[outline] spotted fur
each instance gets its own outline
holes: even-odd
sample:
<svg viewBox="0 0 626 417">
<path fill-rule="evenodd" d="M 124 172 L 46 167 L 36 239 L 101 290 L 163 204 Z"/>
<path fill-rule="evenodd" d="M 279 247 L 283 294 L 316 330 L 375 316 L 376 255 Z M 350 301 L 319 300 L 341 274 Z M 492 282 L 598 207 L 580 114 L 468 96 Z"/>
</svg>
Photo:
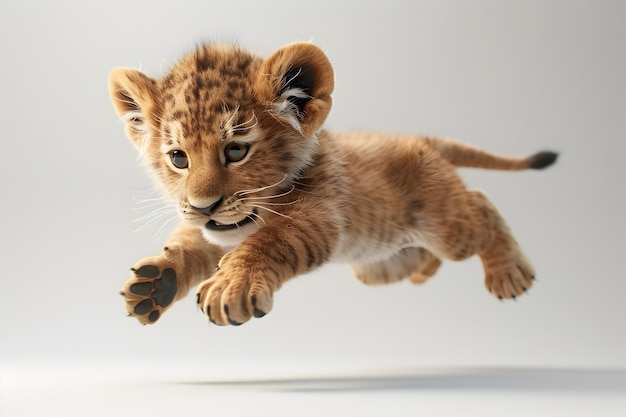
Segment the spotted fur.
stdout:
<svg viewBox="0 0 626 417">
<path fill-rule="evenodd" d="M 161 79 L 153 79 L 134 69 L 115 68 L 109 76 L 109 89 L 114 108 L 124 122 L 127 135 L 168 195 L 178 201 L 181 224 L 160 254 L 138 261 L 123 288 L 128 314 L 137 317 L 143 324 L 155 322 L 174 301 L 183 297 L 196 284 L 198 305 L 211 321 L 220 325 L 244 323 L 254 316 L 259 318 L 272 310 L 273 294 L 285 281 L 332 261 L 349 262 L 357 278 L 367 284 L 382 284 L 406 279 L 420 284 L 434 274 L 443 259 L 460 260 L 478 254 L 484 264 L 486 288 L 498 298 L 516 298 L 532 286 L 534 271 L 496 209 L 481 192 L 467 190 L 453 169 L 458 166 L 516 170 L 549 166 L 557 157 L 551 151 L 520 158 L 499 156 L 451 139 L 369 133 L 339 134 L 322 129 L 330 109 L 334 82 L 333 68 L 324 53 L 311 43 L 296 43 L 284 47 L 263 59 L 235 46 L 206 44 L 189 53 Z"/>
</svg>

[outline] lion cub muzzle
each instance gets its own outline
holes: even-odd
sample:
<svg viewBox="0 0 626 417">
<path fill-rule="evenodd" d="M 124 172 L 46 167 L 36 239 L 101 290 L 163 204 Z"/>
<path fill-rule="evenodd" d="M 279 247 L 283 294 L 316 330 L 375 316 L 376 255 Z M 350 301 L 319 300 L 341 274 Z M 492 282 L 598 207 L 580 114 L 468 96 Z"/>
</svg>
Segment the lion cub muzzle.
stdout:
<svg viewBox="0 0 626 417">
<path fill-rule="evenodd" d="M 188 201 L 191 208 L 200 213 L 209 216 L 214 213 L 217 208 L 222 204 L 223 198 L 220 197 L 216 198 L 208 198 L 202 199 L 188 198 Z"/>
<path fill-rule="evenodd" d="M 215 212 L 218 207 L 222 204 L 224 198 L 220 198 L 215 201 L 208 200 L 208 205 L 207 200 L 199 201 L 201 200 L 195 201 L 197 200 L 189 198 L 190 207 L 196 211 L 202 214 L 209 216 Z"/>
</svg>

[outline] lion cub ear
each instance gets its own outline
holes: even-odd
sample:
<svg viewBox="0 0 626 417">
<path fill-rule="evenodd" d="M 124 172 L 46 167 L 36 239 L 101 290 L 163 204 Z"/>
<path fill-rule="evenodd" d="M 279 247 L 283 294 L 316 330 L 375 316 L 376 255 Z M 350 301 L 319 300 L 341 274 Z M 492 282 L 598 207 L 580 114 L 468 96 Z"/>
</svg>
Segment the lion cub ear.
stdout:
<svg viewBox="0 0 626 417">
<path fill-rule="evenodd" d="M 152 130 L 156 126 L 155 122 L 156 106 L 158 102 L 157 87 L 156 82 L 137 70 L 125 68 L 116 68 L 110 72 L 108 81 L 109 95 L 115 110 L 119 118 L 124 121 L 126 134 L 136 148 L 142 152 L 147 145 Z"/>
<path fill-rule="evenodd" d="M 270 107 L 270 111 L 275 115 L 285 120 L 306 137 L 311 137 L 321 128 L 332 106 L 331 94 L 334 88 L 334 72 L 328 59 L 321 49 L 310 43 L 294 43 L 279 49 L 266 59 L 261 66 L 255 86 L 257 95 L 262 102 Z"/>
</svg>

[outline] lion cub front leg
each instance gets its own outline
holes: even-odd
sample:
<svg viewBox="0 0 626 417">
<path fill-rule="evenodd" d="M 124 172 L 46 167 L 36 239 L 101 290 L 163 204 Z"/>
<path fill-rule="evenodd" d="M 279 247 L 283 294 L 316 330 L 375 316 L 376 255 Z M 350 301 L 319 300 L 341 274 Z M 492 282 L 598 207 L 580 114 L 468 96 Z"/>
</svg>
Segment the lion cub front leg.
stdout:
<svg viewBox="0 0 626 417">
<path fill-rule="evenodd" d="M 174 302 L 186 296 L 190 288 L 213 273 L 223 252 L 221 249 L 206 242 L 198 229 L 184 225 L 180 225 L 170 238 L 164 248 L 158 255 L 141 259 L 131 269 L 133 276 L 122 285 L 121 295 L 125 298 L 127 316 L 136 317 L 143 325 L 155 323 Z"/>
<path fill-rule="evenodd" d="M 330 257 L 338 239 L 338 231 L 326 217 L 315 215 L 316 207 L 312 206 L 302 209 L 310 215 L 304 218 L 275 218 L 222 258 L 219 263 L 218 271 L 210 278 L 200 284 L 197 290 L 197 301 L 199 306 L 211 322 L 220 325 L 241 325 L 253 317 L 259 318 L 269 313 L 273 305 L 273 294 L 288 280 L 300 274 L 310 271 L 326 262 Z M 325 227 L 320 226 L 323 220 Z"/>
</svg>

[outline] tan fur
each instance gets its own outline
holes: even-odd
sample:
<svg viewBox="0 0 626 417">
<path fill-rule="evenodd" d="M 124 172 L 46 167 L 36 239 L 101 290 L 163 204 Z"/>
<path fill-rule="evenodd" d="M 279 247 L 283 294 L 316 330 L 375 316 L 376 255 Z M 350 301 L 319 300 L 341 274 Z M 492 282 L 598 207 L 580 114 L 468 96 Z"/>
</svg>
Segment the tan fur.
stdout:
<svg viewBox="0 0 626 417">
<path fill-rule="evenodd" d="M 155 322 L 174 300 L 182 298 L 197 283 L 198 303 L 210 320 L 220 325 L 245 323 L 253 316 L 260 317 L 272 310 L 273 294 L 289 279 L 312 270 L 329 261 L 350 262 L 356 277 L 366 284 L 384 284 L 406 279 L 419 284 L 437 272 L 442 259 L 461 260 L 477 254 L 484 264 L 486 288 L 498 298 L 515 298 L 531 287 L 534 271 L 496 209 L 481 192 L 467 190 L 453 169 L 459 166 L 514 170 L 545 167 L 554 161 L 556 154 L 514 158 L 495 155 L 451 139 L 370 133 L 338 134 L 321 129 L 330 110 L 334 79 L 332 67 L 322 51 L 310 43 L 297 43 L 281 48 L 265 60 L 233 46 L 204 45 L 183 58 L 164 78 L 156 81 L 133 69 L 113 69 L 108 80 L 112 103 L 125 124 L 127 134 L 168 194 L 177 200 L 182 221 L 161 254 L 140 260 L 133 269 L 135 275 L 121 288 L 127 303 L 127 313 L 145 324 Z M 239 153 L 230 154 L 228 149 L 234 145 Z M 172 156 L 187 155 L 183 161 Z"/>
</svg>

